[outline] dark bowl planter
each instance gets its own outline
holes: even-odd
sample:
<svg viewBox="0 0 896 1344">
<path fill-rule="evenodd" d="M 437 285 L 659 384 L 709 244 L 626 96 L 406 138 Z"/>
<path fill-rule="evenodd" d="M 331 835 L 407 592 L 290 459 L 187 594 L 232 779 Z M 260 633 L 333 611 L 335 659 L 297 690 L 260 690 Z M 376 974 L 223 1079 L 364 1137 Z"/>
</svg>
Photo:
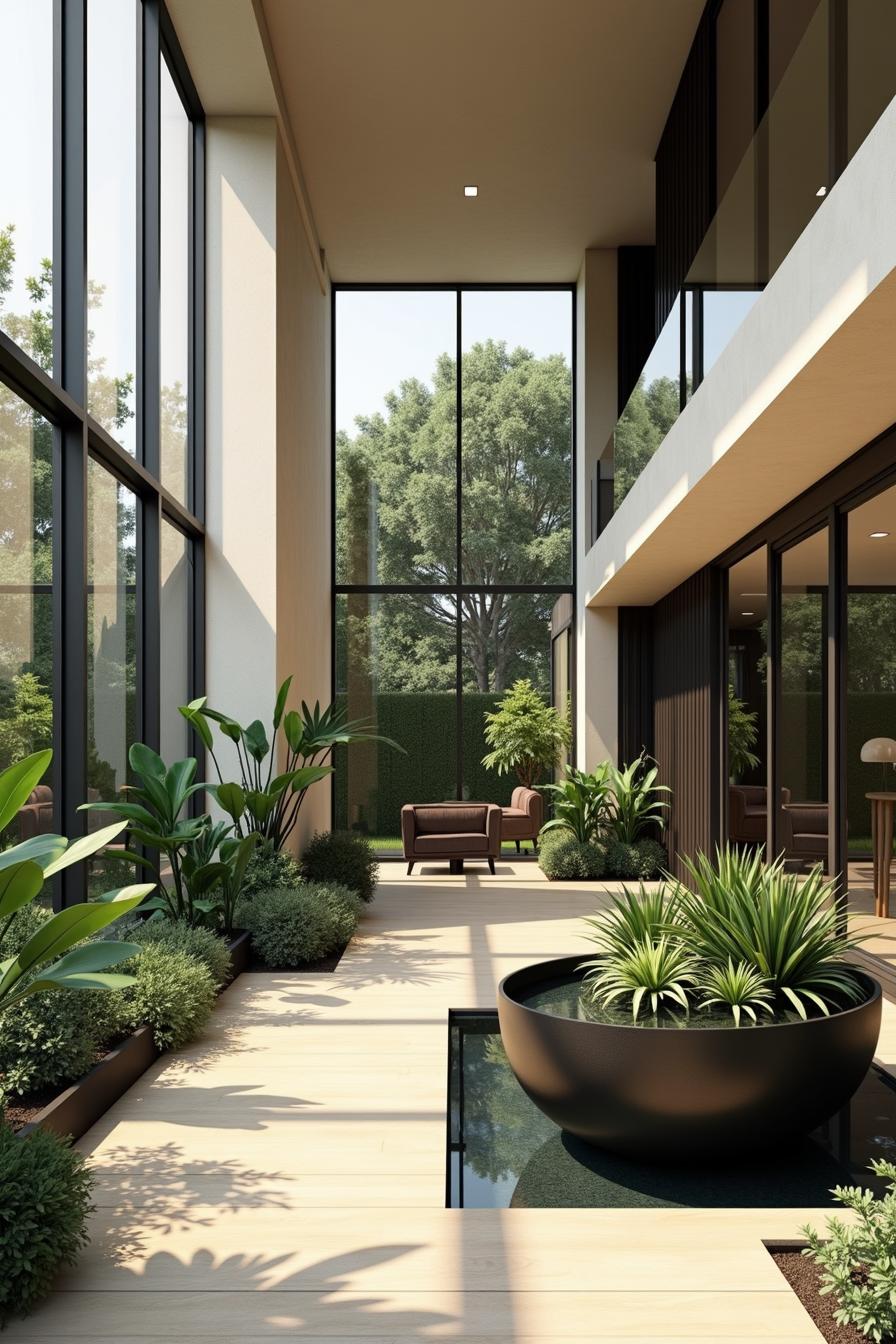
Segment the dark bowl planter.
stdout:
<svg viewBox="0 0 896 1344">
<path fill-rule="evenodd" d="M 513 1071 L 531 1100 L 560 1128 L 600 1148 L 656 1161 L 767 1147 L 786 1137 L 808 1133 L 845 1106 L 858 1088 L 872 1062 L 880 1031 L 882 995 L 879 984 L 861 971 L 855 973 L 868 995 L 861 1004 L 827 1017 L 748 1028 L 669 1029 L 607 1024 L 553 1015 L 523 1002 L 536 989 L 574 976 L 584 958 L 567 957 L 527 966 L 505 977 L 498 989 L 498 1012 L 502 1039 Z"/>
</svg>

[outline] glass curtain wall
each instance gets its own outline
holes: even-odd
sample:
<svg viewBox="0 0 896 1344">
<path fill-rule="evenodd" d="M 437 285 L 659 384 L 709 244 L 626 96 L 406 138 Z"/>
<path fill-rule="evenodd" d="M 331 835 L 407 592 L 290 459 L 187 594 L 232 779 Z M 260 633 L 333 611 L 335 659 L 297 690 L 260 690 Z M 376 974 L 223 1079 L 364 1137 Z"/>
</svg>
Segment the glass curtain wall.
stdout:
<svg viewBox="0 0 896 1344">
<path fill-rule="evenodd" d="M 768 633 L 767 548 L 762 546 L 728 569 L 727 659 L 728 682 L 727 707 L 728 837 L 732 844 L 757 846 L 767 844 L 768 820 L 767 757 L 768 707 Z"/>
<path fill-rule="evenodd" d="M 400 849 L 400 806 L 405 802 L 464 798 L 508 803 L 514 782 L 483 769 L 485 716 L 517 679 L 525 678 L 551 700 L 551 610 L 558 594 L 572 591 L 572 289 L 473 290 L 452 288 L 404 290 L 338 289 L 335 296 L 336 403 L 335 692 L 353 718 L 369 718 L 404 751 L 369 744 L 338 756 L 334 788 L 335 822 L 369 834 L 381 850 Z"/>
<path fill-rule="evenodd" d="M 197 218 L 201 218 L 203 112 L 161 0 L 10 0 L 0 8 L 0 47 L 7 57 L 0 101 L 0 156 L 5 166 L 0 183 L 0 768 L 42 747 L 53 746 L 53 767 L 1 841 L 53 829 L 77 836 L 89 824 L 79 804 L 127 784 L 129 747 L 137 738 L 182 756 L 188 743 L 178 724 L 172 737 L 162 722 L 201 678 L 202 632 L 193 628 L 196 568 L 190 562 L 205 535 L 187 487 L 203 449 L 192 430 L 192 405 L 202 403 L 202 370 L 187 370 L 203 308 Z M 79 901 L 97 885 L 81 864 L 64 872 L 51 894 L 58 905 Z M 169 423 L 177 424 L 177 446 L 166 455 L 159 445 Z M 179 294 L 175 303 L 160 302 L 161 269 L 167 287 Z M 169 146 L 166 117 L 176 123 L 177 151 Z M 64 286 L 66 322 L 55 322 Z M 162 494 L 160 460 L 172 494 Z"/>
</svg>

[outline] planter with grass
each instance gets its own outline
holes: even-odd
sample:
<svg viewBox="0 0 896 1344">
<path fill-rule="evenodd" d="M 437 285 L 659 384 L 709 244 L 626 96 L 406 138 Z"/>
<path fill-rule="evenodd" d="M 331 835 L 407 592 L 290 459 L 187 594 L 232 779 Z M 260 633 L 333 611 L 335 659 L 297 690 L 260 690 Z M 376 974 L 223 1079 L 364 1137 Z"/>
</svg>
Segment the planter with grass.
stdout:
<svg viewBox="0 0 896 1344">
<path fill-rule="evenodd" d="M 599 1147 L 649 1160 L 685 1159 L 770 1146 L 812 1130 L 846 1105 L 871 1066 L 881 1024 L 881 986 L 845 960 L 853 945 L 838 929 L 831 887 L 817 871 L 805 879 L 736 851 L 725 851 L 714 864 L 701 855 L 690 868 L 693 890 L 672 881 L 653 891 L 628 892 L 588 924 L 597 955 L 560 958 L 514 971 L 499 986 L 498 1013 L 506 1053 L 520 1084 L 539 1108 L 563 1129 Z"/>
</svg>

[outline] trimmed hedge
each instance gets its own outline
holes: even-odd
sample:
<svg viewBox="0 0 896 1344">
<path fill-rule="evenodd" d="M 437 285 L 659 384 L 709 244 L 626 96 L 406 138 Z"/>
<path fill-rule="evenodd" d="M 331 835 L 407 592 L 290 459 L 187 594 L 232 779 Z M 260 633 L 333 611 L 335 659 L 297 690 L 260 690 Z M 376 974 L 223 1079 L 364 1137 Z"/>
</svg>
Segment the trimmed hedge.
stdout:
<svg viewBox="0 0 896 1344">
<path fill-rule="evenodd" d="M 240 904 L 237 921 L 251 933 L 253 946 L 266 965 L 274 969 L 293 969 L 326 956 L 347 943 L 355 929 L 363 906 L 361 898 L 349 888 L 333 884 L 303 883 L 297 888 L 261 892 Z"/>
<path fill-rule="evenodd" d="M 544 833 L 539 846 L 539 863 L 549 880 L 596 880 L 605 874 L 605 858 L 602 849 L 596 845 L 581 842 L 568 830 L 557 828 Z"/>
<path fill-rule="evenodd" d="M 366 837 L 357 832 L 345 831 L 316 832 L 303 851 L 300 867 L 303 880 L 344 886 L 355 892 L 366 903 L 374 898 L 379 868 L 374 852 Z"/>
</svg>

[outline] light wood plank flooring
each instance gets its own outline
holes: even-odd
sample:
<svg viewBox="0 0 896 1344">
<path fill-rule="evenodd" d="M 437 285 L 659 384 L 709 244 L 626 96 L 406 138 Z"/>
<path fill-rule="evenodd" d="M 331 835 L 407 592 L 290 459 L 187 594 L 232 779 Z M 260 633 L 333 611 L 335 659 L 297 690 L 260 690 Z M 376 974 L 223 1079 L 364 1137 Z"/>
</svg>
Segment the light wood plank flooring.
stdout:
<svg viewBox="0 0 896 1344">
<path fill-rule="evenodd" d="M 44 1306 L 8 1331 L 8 1341 L 120 1340 L 156 1344 L 172 1341 L 380 1341 L 463 1339 L 471 1344 L 595 1340 L 647 1344 L 662 1340 L 809 1342 L 820 1338 L 762 1246 L 762 1239 L 793 1237 L 812 1210 L 445 1210 L 446 1011 L 494 1006 L 496 981 L 515 965 L 580 949 L 578 920 L 598 902 L 600 886 L 548 884 L 533 864 L 503 862 L 495 879 L 472 868 L 464 878 L 419 873 L 409 880 L 398 865 L 385 866 L 378 896 L 349 952 L 333 975 L 245 975 L 223 995 L 204 1039 L 177 1055 L 162 1058 L 81 1142 L 98 1177 L 91 1246 Z M 889 1005 L 881 1058 L 896 1064 L 896 1011 Z"/>
</svg>

